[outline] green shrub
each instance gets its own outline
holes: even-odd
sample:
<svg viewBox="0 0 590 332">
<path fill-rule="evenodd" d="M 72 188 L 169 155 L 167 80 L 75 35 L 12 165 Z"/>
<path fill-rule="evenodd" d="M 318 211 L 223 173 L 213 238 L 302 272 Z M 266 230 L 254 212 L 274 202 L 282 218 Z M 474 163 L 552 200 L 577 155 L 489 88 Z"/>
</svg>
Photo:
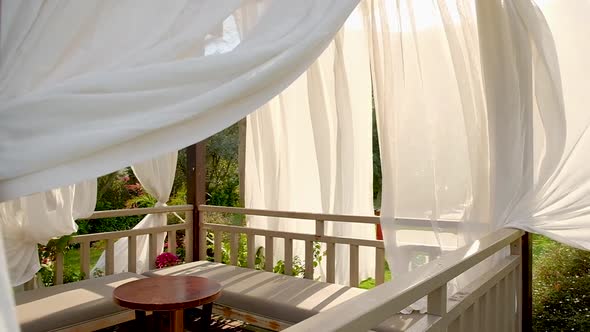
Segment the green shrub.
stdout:
<svg viewBox="0 0 590 332">
<path fill-rule="evenodd" d="M 538 236 L 535 239 L 535 254 L 533 266 L 533 330 L 538 331 L 590 331 L 590 252 L 576 249 Z"/>
</svg>

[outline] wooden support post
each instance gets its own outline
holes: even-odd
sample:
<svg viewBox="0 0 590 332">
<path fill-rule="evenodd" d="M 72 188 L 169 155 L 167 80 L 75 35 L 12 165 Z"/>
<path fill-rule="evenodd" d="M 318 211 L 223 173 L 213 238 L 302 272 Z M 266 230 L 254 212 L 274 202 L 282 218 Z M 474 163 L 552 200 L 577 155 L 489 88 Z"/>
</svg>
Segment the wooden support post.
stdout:
<svg viewBox="0 0 590 332">
<path fill-rule="evenodd" d="M 238 160 L 239 172 L 239 203 L 241 207 L 245 207 L 245 175 L 246 153 L 246 142 L 247 124 L 247 120 L 248 119 L 244 118 L 238 122 L 239 136 Z"/>
<path fill-rule="evenodd" d="M 532 234 L 527 232 L 522 237 L 522 314 L 522 331 L 527 332 L 532 331 L 532 319 L 533 315 L 532 310 Z"/>
<path fill-rule="evenodd" d="M 199 205 L 206 204 L 206 139 L 196 144 L 187 147 L 187 174 L 188 178 L 187 199 L 187 203 L 194 205 L 193 216 L 193 221 L 192 234 L 187 234 L 184 236 L 192 236 L 192 245 L 193 261 L 197 260 L 205 254 L 200 253 L 201 241 L 206 241 L 206 239 L 201 239 L 199 235 L 200 231 L 199 219 L 200 221 Z"/>
</svg>

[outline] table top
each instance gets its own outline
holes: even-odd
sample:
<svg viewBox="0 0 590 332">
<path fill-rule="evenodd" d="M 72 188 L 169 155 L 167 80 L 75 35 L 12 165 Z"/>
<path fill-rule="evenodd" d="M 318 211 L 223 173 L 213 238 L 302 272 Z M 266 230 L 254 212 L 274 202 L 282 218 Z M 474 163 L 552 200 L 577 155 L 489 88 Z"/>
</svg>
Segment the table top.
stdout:
<svg viewBox="0 0 590 332">
<path fill-rule="evenodd" d="M 194 307 L 212 302 L 220 296 L 222 287 L 218 282 L 206 278 L 193 276 L 163 276 L 136 280 L 119 286 L 114 290 L 113 295 L 114 302 L 120 306 L 135 310 L 154 311 L 176 310 Z"/>
</svg>

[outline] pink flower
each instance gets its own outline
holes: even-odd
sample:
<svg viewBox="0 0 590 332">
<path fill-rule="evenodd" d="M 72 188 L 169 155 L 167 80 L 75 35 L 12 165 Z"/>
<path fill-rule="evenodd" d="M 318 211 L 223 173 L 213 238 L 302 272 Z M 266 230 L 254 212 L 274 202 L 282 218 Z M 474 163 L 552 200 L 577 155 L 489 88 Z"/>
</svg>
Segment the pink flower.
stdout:
<svg viewBox="0 0 590 332">
<path fill-rule="evenodd" d="M 165 252 L 157 256 L 155 264 L 156 263 L 156 268 L 161 268 L 176 265 L 180 263 L 180 259 L 175 255 L 171 253 L 167 252 Z"/>
</svg>

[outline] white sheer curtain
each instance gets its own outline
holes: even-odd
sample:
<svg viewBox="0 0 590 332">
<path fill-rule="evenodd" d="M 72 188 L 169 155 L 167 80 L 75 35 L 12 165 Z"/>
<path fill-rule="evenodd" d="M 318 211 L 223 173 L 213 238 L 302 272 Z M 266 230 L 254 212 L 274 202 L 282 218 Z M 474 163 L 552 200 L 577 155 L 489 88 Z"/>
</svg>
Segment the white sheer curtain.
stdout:
<svg viewBox="0 0 590 332">
<path fill-rule="evenodd" d="M 441 0 L 433 2 L 407 1 L 396 3 L 376 0 L 366 2 L 370 13 L 366 25 L 372 36 L 372 65 L 376 107 L 378 112 L 383 170 L 382 223 L 390 266 L 394 277 L 447 251 L 474 242 L 486 233 L 501 227 L 515 227 L 542 234 L 580 248 L 590 249 L 588 182 L 590 175 L 587 166 L 590 139 L 585 134 L 590 122 L 590 115 L 583 109 L 589 99 L 581 87 L 587 85 L 588 51 L 581 36 L 589 30 L 583 15 L 573 13 L 589 9 L 586 3 L 543 2 L 543 9 L 549 18 L 548 26 L 541 12 L 530 0 L 506 1 L 481 1 Z M 400 227 L 394 219 L 408 217 L 431 220 L 431 228 L 419 230 Z M 461 220 L 458 232 L 447 229 L 438 220 Z"/>
<path fill-rule="evenodd" d="M 161 156 L 152 160 L 133 165 L 132 168 L 134 173 L 147 193 L 157 199 L 156 207 L 165 206 L 170 196 L 175 177 L 177 160 L 177 152 L 172 152 Z M 142 273 L 149 270 L 149 238 L 147 235 L 137 236 L 137 250 L 136 255 L 137 259 L 136 268 L 136 273 Z M 114 273 L 118 273 L 128 271 L 128 238 L 122 238 L 115 242 L 114 267 Z M 132 229 L 142 229 L 163 226 L 167 224 L 167 214 L 148 214 Z M 105 254 L 104 251 L 92 270 L 93 275 L 99 270 L 104 272 L 105 266 Z M 157 234 L 157 254 L 162 252 L 166 233 Z"/>
<path fill-rule="evenodd" d="M 248 118 L 246 157 L 246 207 L 290 211 L 306 211 L 338 214 L 373 215 L 372 188 L 372 165 L 371 88 L 367 34 L 363 33 L 361 12 L 355 11 L 327 49 L 309 69 L 287 89 Z M 250 227 L 305 233 L 315 233 L 315 220 L 284 220 L 279 222 L 276 218 L 250 217 L 248 221 Z M 326 234 L 346 237 L 375 239 L 376 232 L 374 225 L 350 224 L 326 222 Z M 347 246 L 336 245 L 336 283 L 349 284 L 349 251 Z M 374 275 L 374 250 L 362 248 L 360 260 L 360 280 Z M 284 246 L 282 240 L 277 239 L 274 246 L 275 260 L 283 259 Z M 305 255 L 303 242 L 294 241 L 294 254 L 303 260 Z"/>
<path fill-rule="evenodd" d="M 0 76 L 0 201 L 50 189 L 107 173 L 195 143 L 230 125 L 265 103 L 296 79 L 320 54 L 357 4 L 359 0 L 244 0 L 178 0 L 165 2 L 137 0 L 110 0 L 29 2 L 6 0 L 1 2 Z M 220 33 L 219 28 L 237 17 L 251 4 L 258 4 L 259 9 L 245 38 L 234 48 L 213 56 L 203 56 L 203 50 Z"/>
<path fill-rule="evenodd" d="M 12 296 L 13 292 L 10 279 L 7 273 L 0 273 L 0 295 L 3 304 L 0 309 L 0 331 L 20 331 L 20 327 L 16 319 L 16 314 L 14 297 Z M 8 267 L 4 248 L 3 237 L 0 236 L 0 269 L 3 271 L 8 271 Z"/>
<path fill-rule="evenodd" d="M 41 193 L 36 194 L 9 201 L 0 203 L 0 229 L 4 244 L 10 278 L 12 285 L 17 286 L 30 280 L 40 268 L 37 244 L 46 244 L 51 238 L 71 234 L 77 231 L 76 219 L 88 217 L 93 213 L 96 202 L 96 179 L 95 179 Z"/>
</svg>

